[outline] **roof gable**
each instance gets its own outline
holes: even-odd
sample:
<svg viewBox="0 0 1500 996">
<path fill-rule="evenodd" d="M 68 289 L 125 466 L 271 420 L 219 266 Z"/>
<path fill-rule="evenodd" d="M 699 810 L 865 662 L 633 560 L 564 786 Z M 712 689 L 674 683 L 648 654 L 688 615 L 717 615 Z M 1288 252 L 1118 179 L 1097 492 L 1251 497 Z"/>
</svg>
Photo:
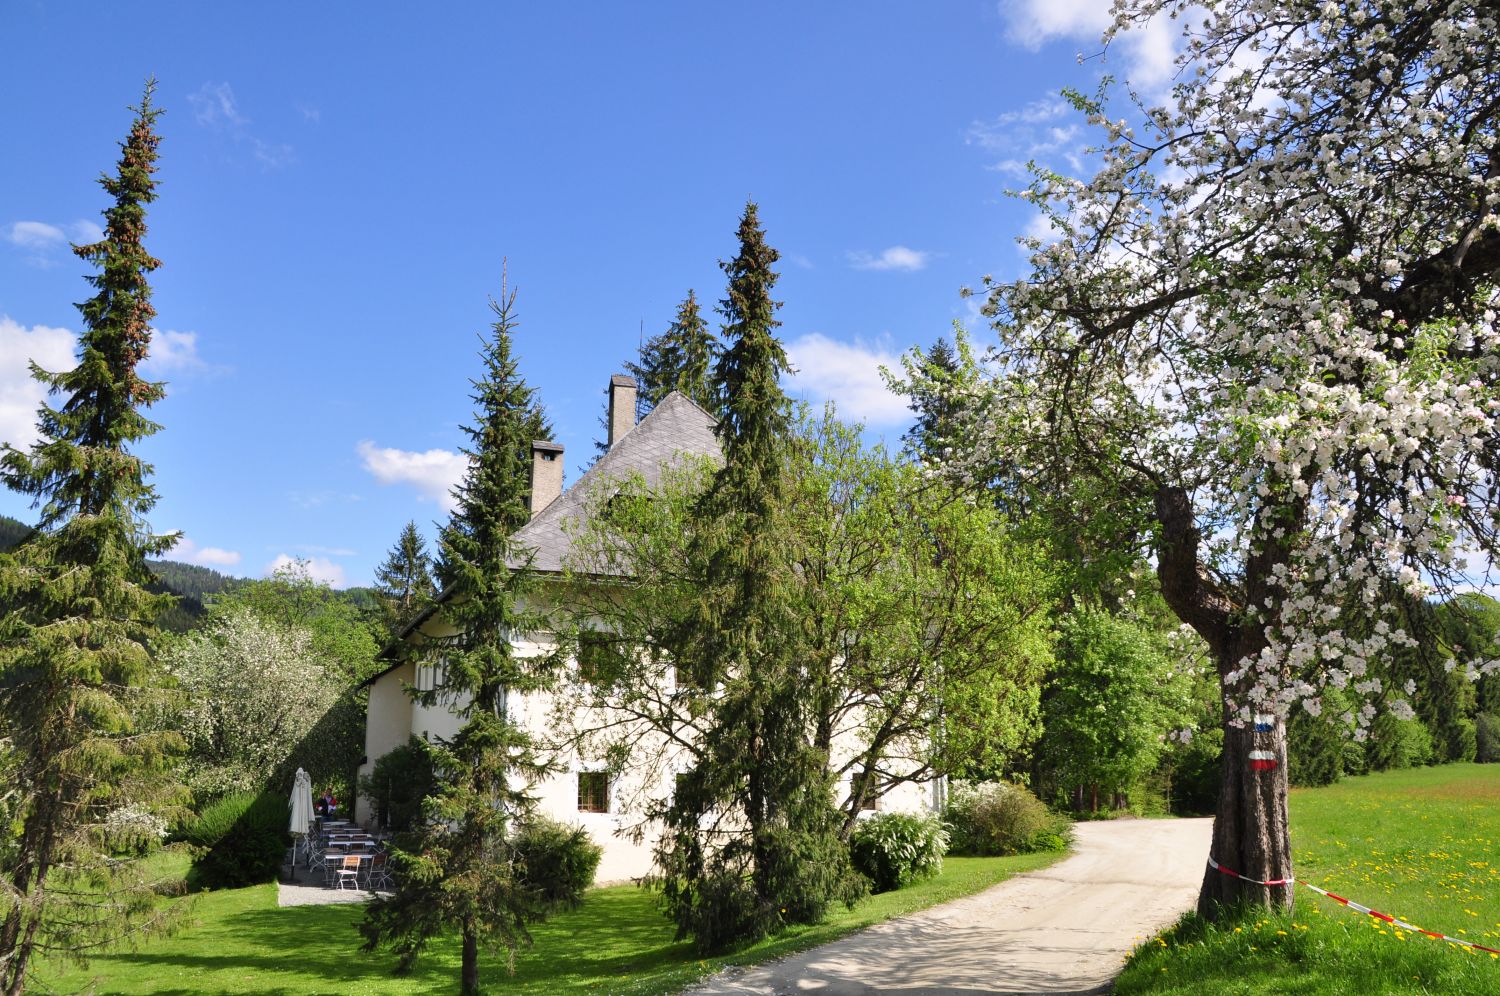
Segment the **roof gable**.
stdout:
<svg viewBox="0 0 1500 996">
<path fill-rule="evenodd" d="M 665 470 L 681 455 L 720 457 L 721 452 L 715 432 L 715 419 L 681 392 L 673 391 L 611 448 L 575 483 L 512 535 L 516 546 L 532 551 L 531 568 L 545 572 L 562 572 L 573 543 L 564 523 L 581 516 L 594 489 L 638 474 L 650 488 L 658 484 Z"/>
</svg>

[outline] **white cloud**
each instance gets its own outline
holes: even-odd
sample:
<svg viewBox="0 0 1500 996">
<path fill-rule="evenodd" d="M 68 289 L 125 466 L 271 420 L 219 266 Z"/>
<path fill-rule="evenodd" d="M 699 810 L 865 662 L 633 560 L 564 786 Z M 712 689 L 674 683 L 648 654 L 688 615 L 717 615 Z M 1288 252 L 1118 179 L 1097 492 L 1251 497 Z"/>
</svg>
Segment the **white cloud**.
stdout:
<svg viewBox="0 0 1500 996">
<path fill-rule="evenodd" d="M 72 223 L 67 227 L 71 233 L 73 241 L 79 244 L 92 244 L 103 240 L 105 235 L 104 229 L 93 221 L 81 219 Z"/>
<path fill-rule="evenodd" d="M 446 511 L 451 511 L 454 504 L 451 492 L 461 481 L 468 465 L 468 458 L 461 453 L 440 449 L 417 452 L 377 446 L 369 440 L 359 442 L 356 447 L 365 469 L 381 484 L 408 484 L 416 488 L 420 497 L 436 502 Z"/>
<path fill-rule="evenodd" d="M 0 443 L 8 443 L 20 449 L 27 449 L 37 438 L 35 425 L 37 409 L 46 397 L 46 387 L 31 377 L 29 362 L 34 361 L 44 369 L 55 372 L 71 369 L 77 363 L 74 354 L 75 334 L 66 329 L 38 325 L 29 329 L 0 314 Z"/>
<path fill-rule="evenodd" d="M 201 370 L 207 366 L 197 352 L 197 333 L 168 330 L 153 329 L 148 356 L 142 367 L 144 373 L 154 377 L 164 376 L 171 373 Z"/>
<path fill-rule="evenodd" d="M 61 228 L 47 223 L 36 221 L 19 221 L 12 224 L 8 238 L 14 245 L 35 250 L 43 250 L 60 246 L 68 240 Z"/>
<path fill-rule="evenodd" d="M 1056 227 L 1049 215 L 1037 212 L 1031 216 L 1024 229 L 1025 236 L 1041 240 L 1046 245 L 1057 241 L 1063 233 Z M 1029 249 L 1022 248 L 1023 253 L 1030 253 Z"/>
<path fill-rule="evenodd" d="M 851 344 L 837 341 L 818 333 L 810 333 L 788 343 L 787 353 L 794 370 L 790 387 L 805 392 L 813 402 L 834 401 L 842 417 L 861 421 L 872 427 L 899 425 L 909 420 L 910 414 L 906 400 L 888 390 L 880 372 L 881 367 L 900 370 L 899 356 L 888 344 L 872 346 L 858 340 Z"/>
<path fill-rule="evenodd" d="M 854 269 L 880 271 L 897 271 L 912 272 L 924 269 L 932 256 L 930 252 L 911 249 L 905 246 L 899 245 L 890 247 L 875 255 L 865 251 L 851 252 L 847 255 Z"/>
<path fill-rule="evenodd" d="M 183 535 L 169 553 L 170 559 L 212 568 L 236 566 L 242 558 L 240 552 L 214 547 L 202 547 Z"/>
<path fill-rule="evenodd" d="M 346 574 L 343 566 L 321 557 L 303 558 L 295 558 L 285 553 L 281 553 L 265 567 L 264 575 L 269 576 L 280 569 L 292 566 L 300 562 L 305 565 L 308 574 L 314 581 L 325 582 L 335 588 L 342 588 L 347 586 Z"/>
<path fill-rule="evenodd" d="M 49 268 L 55 265 L 59 257 L 67 254 L 69 241 L 79 244 L 90 244 L 103 240 L 104 232 L 97 223 L 85 219 L 62 225 L 39 221 L 28 220 L 13 222 L 4 233 L 5 240 L 29 252 L 28 262 L 39 267 Z"/>
<path fill-rule="evenodd" d="M 1062 38 L 1098 45 L 1104 32 L 1111 24 L 1111 0 L 1001 0 L 1000 11 L 1007 24 L 1007 35 L 1013 41 L 1033 51 L 1052 40 Z M 1126 80 L 1138 89 L 1156 94 L 1173 76 L 1178 37 L 1174 26 L 1180 23 L 1158 16 L 1142 27 L 1136 27 L 1117 36 L 1111 46 L 1124 54 Z"/>
</svg>

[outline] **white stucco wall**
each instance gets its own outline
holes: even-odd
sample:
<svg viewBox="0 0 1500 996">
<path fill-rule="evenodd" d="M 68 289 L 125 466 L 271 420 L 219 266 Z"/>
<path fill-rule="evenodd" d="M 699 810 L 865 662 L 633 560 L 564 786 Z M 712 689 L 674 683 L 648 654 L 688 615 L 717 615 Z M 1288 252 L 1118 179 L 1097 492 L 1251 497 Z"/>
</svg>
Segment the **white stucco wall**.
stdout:
<svg viewBox="0 0 1500 996">
<path fill-rule="evenodd" d="M 595 881 L 600 884 L 636 880 L 652 871 L 652 847 L 659 828 L 649 826 L 639 841 L 627 831 L 640 827 L 648 801 L 669 798 L 675 771 L 684 770 L 665 745 L 648 743 L 640 750 L 639 764 L 616 776 L 610 786 L 610 813 L 581 812 L 578 807 L 578 773 L 603 770 L 600 760 L 570 754 L 552 759 L 558 771 L 532 786 L 539 813 L 565 823 L 582 825 L 604 850 Z M 450 707 L 442 704 L 426 707 L 410 702 L 401 683 L 417 683 L 417 674 L 411 664 L 378 679 L 371 688 L 367 738 L 368 763 L 360 769 L 366 773 L 380 755 L 405 742 L 410 734 L 429 739 L 452 737 L 462 724 Z M 549 694 L 513 697 L 507 704 L 511 717 L 540 735 L 555 731 L 559 703 L 567 701 Z M 932 781 L 898 785 L 882 796 L 879 811 L 930 812 L 937 797 Z M 835 735 L 835 756 L 848 758 L 860 747 L 852 730 Z M 519 643 L 515 649 L 522 655 L 545 654 L 553 648 L 544 639 Z M 435 636 L 453 632 L 438 619 L 424 626 L 424 633 Z M 356 810 L 361 822 L 370 818 L 368 802 L 360 799 Z M 838 788 L 840 802 L 849 795 L 847 779 Z"/>
</svg>

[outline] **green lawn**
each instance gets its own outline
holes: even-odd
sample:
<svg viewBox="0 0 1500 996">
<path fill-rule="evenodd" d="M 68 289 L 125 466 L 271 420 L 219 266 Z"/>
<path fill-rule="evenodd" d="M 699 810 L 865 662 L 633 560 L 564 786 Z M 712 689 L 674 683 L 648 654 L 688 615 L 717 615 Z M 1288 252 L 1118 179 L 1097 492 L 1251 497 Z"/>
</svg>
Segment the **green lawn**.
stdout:
<svg viewBox="0 0 1500 996">
<path fill-rule="evenodd" d="M 1404 770 L 1350 779 L 1329 788 L 1293 791 L 1290 804 L 1297 878 L 1426 929 L 1500 948 L 1500 765 L 1469 765 Z M 1116 988 L 1119 994 L 1369 994 L 1373 993 L 1500 994 L 1500 958 L 1397 929 L 1299 887 L 1291 916 L 1258 916 L 1210 927 L 1192 917 L 1135 951 Z"/>
<path fill-rule="evenodd" d="M 86 970 L 42 973 L 43 982 L 61 991 L 76 991 L 95 979 L 100 993 L 415 994 L 455 991 L 459 955 L 456 942 L 437 944 L 410 977 L 392 978 L 390 956 L 360 954 L 355 926 L 361 914 L 358 906 L 277 908 L 275 885 L 189 896 L 184 926 L 175 936 L 149 942 L 136 951 L 115 953 L 93 959 Z M 981 890 L 1016 873 L 1046 866 L 1062 855 L 1048 854 L 1000 858 L 948 858 L 941 876 L 898 892 L 868 898 L 851 911 L 840 907 L 824 924 L 787 933 L 722 958 L 699 960 L 685 943 L 676 943 L 651 894 L 631 886 L 592 889 L 581 909 L 558 916 L 534 930 L 534 947 L 519 954 L 514 977 L 506 977 L 503 963 L 491 960 L 483 965 L 487 983 L 497 992 L 525 994 L 607 993 L 650 994 L 671 992 L 722 965 L 758 962 L 823 943 L 868 925 Z"/>
</svg>

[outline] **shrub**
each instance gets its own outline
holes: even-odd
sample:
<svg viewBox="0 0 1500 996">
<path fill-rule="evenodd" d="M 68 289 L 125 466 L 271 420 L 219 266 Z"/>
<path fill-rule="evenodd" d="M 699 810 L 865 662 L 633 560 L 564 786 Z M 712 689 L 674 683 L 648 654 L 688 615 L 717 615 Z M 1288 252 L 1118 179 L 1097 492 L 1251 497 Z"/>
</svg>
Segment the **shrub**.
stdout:
<svg viewBox="0 0 1500 996">
<path fill-rule="evenodd" d="M 1434 742 L 1431 732 L 1419 719 L 1401 720 L 1386 711 L 1377 716 L 1372 724 L 1366 750 L 1370 769 L 1380 771 L 1425 765 L 1431 763 L 1434 753 Z"/>
<path fill-rule="evenodd" d="M 134 806 L 125 806 L 110 811 L 104 820 L 103 831 L 105 844 L 113 854 L 143 857 L 159 848 L 168 834 L 168 822 L 158 815 L 142 808 Z"/>
<path fill-rule="evenodd" d="M 881 813 L 859 822 L 848 838 L 853 866 L 872 881 L 873 892 L 885 892 L 903 888 L 917 880 L 935 875 L 941 870 L 942 858 L 948 847 L 948 833 L 942 822 L 935 817 L 900 813 Z"/>
<path fill-rule="evenodd" d="M 1475 761 L 1483 763 L 1500 762 L 1500 718 L 1488 712 L 1481 712 L 1475 716 L 1476 740 Z"/>
<path fill-rule="evenodd" d="M 987 856 L 1065 849 L 1071 838 L 1071 823 L 1064 817 L 1054 814 L 1025 787 L 1008 783 L 991 782 L 975 784 L 954 783 L 944 818 L 951 828 L 953 853 Z"/>
<path fill-rule="evenodd" d="M 275 880 L 283 863 L 287 845 L 290 814 L 287 800 L 265 793 L 238 792 L 225 797 L 205 808 L 184 836 L 198 850 L 192 868 L 197 883 L 210 889 L 241 887 Z"/>
<path fill-rule="evenodd" d="M 372 801 L 377 820 L 387 829 L 398 832 L 406 832 L 420 815 L 422 801 L 432 790 L 433 770 L 431 758 L 423 741 L 413 735 L 408 743 L 391 750 L 376 761 L 369 775 L 360 779 L 359 792 Z"/>
<path fill-rule="evenodd" d="M 549 908 L 576 908 L 580 903 L 584 892 L 593 882 L 603 851 L 581 826 L 571 826 L 543 817 L 534 817 L 518 827 L 512 842 L 518 875 L 521 881 L 535 889 Z"/>
</svg>

